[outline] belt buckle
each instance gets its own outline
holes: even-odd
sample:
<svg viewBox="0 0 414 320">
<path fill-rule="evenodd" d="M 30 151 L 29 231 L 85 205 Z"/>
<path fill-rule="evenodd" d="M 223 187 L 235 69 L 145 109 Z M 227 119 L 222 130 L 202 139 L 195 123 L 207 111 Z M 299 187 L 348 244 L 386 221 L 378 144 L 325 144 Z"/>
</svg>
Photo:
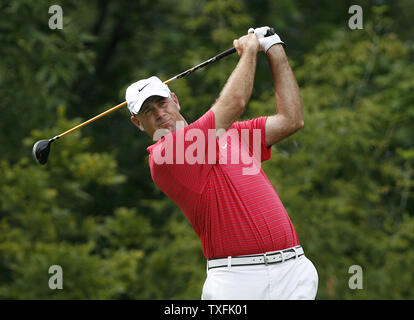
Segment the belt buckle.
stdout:
<svg viewBox="0 0 414 320">
<path fill-rule="evenodd" d="M 268 260 L 267 253 L 264 253 L 263 258 L 264 256 L 264 263 L 267 267 L 268 263 Z"/>
</svg>

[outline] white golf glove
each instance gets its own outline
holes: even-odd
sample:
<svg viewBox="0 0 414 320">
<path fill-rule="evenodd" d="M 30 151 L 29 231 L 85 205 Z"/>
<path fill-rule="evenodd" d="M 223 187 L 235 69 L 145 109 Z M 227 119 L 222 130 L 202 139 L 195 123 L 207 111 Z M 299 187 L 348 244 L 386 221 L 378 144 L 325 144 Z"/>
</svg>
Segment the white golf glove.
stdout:
<svg viewBox="0 0 414 320">
<path fill-rule="evenodd" d="M 263 27 L 257 28 L 249 28 L 248 33 L 254 33 L 258 39 L 260 46 L 261 50 L 262 50 L 266 53 L 272 45 L 279 44 L 285 45 L 284 43 L 276 33 L 273 35 L 266 37 L 265 36 L 268 31 L 270 28 L 267 26 Z"/>
</svg>

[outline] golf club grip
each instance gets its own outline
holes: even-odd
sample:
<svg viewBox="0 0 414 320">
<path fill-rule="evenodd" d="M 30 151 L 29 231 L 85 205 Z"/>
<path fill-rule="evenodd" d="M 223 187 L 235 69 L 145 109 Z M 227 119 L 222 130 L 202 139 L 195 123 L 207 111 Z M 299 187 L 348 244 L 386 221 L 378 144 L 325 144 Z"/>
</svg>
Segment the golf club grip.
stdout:
<svg viewBox="0 0 414 320">
<path fill-rule="evenodd" d="M 214 61 L 218 60 L 228 55 L 232 54 L 236 52 L 236 49 L 234 47 L 225 51 L 214 57 L 216 59 Z M 273 28 L 269 28 L 269 29 L 265 35 L 265 37 L 267 37 L 275 34 L 275 32 Z"/>
<path fill-rule="evenodd" d="M 198 66 L 199 68 L 209 63 L 222 59 L 222 58 L 227 56 L 236 52 L 236 49 L 233 47 L 219 54 L 203 63 Z M 265 35 L 265 37 L 267 37 L 275 34 L 274 28 L 269 28 L 269 29 Z M 193 71 L 195 71 L 194 69 Z"/>
<path fill-rule="evenodd" d="M 271 36 L 275 34 L 274 28 L 269 28 L 266 34 L 265 33 L 265 37 Z"/>
<path fill-rule="evenodd" d="M 163 82 L 167 85 L 174 81 L 183 77 L 211 63 L 219 60 L 227 56 L 236 52 L 236 49 L 233 47 L 205 61 L 200 64 L 185 71 Z M 270 36 L 275 34 L 274 28 L 269 28 L 265 36 L 266 37 Z"/>
<path fill-rule="evenodd" d="M 232 54 L 236 52 L 236 49 L 233 47 L 223 52 L 216 56 L 214 61 L 218 60 L 228 55 Z M 265 35 L 265 37 L 267 37 L 275 34 L 274 28 L 269 28 L 269 29 Z"/>
</svg>

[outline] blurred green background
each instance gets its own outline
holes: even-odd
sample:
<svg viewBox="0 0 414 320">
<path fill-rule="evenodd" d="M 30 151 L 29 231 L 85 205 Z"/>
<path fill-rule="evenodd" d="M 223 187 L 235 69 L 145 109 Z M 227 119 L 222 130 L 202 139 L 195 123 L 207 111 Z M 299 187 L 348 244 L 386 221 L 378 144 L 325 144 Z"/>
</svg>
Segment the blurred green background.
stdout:
<svg viewBox="0 0 414 320">
<path fill-rule="evenodd" d="M 31 154 L 34 141 L 50 138 L 123 101 L 126 87 L 141 78 L 155 75 L 165 80 L 231 47 L 232 40 L 246 33 L 249 27 L 271 25 L 287 44 L 287 53 L 300 87 L 303 100 L 305 125 L 302 130 L 273 147 L 273 158 L 262 165 L 285 206 L 308 256 L 318 269 L 320 282 L 317 299 L 414 299 L 414 40 L 414 4 L 412 0 L 388 1 L 269 0 L 257 1 L 220 0 L 204 1 L 177 0 L 143 1 L 61 1 L 1 0 L 0 5 L 0 299 L 199 299 L 205 276 L 205 263 L 199 239 L 182 213 L 152 182 L 147 164 L 149 139 L 131 124 L 126 107 L 53 143 L 48 165 L 37 165 Z M 191 123 L 210 108 L 238 60 L 238 55 L 233 55 L 171 84 L 170 88 L 178 95 L 184 115 Z M 265 55 L 260 53 L 253 95 L 243 119 L 270 114 L 274 111 L 273 83 Z M 50 265 L 60 265 L 63 270 L 63 290 L 50 290 L 48 285 Z M 49 30 L 49 6 L 59 4 L 63 10 L 63 30 Z M 363 30 L 350 30 L 348 7 L 359 4 L 363 10 Z M 363 270 L 363 290 L 351 290 L 348 285 L 351 265 L 360 265 Z"/>
</svg>

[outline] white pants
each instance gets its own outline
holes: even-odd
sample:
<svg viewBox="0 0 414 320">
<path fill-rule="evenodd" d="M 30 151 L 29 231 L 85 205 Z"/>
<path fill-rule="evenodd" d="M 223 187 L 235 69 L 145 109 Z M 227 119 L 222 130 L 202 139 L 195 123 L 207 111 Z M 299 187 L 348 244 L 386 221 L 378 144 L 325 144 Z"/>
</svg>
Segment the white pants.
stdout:
<svg viewBox="0 0 414 320">
<path fill-rule="evenodd" d="M 297 259 L 293 259 L 280 263 L 265 265 L 238 266 L 214 268 L 207 271 L 207 277 L 202 290 L 202 300 L 311 300 L 315 299 L 318 287 L 318 275 L 316 269 L 311 261 L 303 255 Z"/>
</svg>

